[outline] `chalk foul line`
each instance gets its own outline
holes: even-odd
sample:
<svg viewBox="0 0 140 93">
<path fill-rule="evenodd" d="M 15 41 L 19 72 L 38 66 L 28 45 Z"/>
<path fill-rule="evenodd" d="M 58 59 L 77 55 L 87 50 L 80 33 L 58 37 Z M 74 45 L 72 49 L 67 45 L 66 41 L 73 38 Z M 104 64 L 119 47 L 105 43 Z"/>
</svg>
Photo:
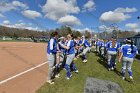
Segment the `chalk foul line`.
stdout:
<svg viewBox="0 0 140 93">
<path fill-rule="evenodd" d="M 1 85 L 11 80 L 24 74 L 31 71 L 44 65 L 48 63 L 49 62 L 44 62 L 40 64 L 27 70 L 13 76 L 4 80 L 0 81 L 0 85 Z"/>
</svg>

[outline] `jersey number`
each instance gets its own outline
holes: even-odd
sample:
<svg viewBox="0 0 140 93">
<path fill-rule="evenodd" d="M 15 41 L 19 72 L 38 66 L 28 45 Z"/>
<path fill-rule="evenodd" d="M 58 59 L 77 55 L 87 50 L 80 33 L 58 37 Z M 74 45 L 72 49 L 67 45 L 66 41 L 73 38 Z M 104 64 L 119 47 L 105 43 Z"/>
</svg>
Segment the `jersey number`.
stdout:
<svg viewBox="0 0 140 93">
<path fill-rule="evenodd" d="M 128 47 L 127 54 L 131 54 L 131 50 L 133 49 L 129 48 Z"/>
</svg>

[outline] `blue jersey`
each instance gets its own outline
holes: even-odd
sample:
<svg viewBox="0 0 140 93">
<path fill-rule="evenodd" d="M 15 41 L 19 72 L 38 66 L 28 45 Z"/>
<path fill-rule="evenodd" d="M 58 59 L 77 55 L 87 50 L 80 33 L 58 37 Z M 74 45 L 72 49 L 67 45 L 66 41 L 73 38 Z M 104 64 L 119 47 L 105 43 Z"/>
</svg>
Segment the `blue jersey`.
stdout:
<svg viewBox="0 0 140 93">
<path fill-rule="evenodd" d="M 110 42 L 112 41 L 107 41 L 105 44 L 105 46 Z"/>
<path fill-rule="evenodd" d="M 63 53 L 67 52 L 66 51 L 65 47 L 64 49 L 60 44 L 59 46 L 59 50 Z M 61 42 L 61 44 L 65 45 L 65 42 Z"/>
<path fill-rule="evenodd" d="M 112 42 L 111 41 L 107 43 L 106 46 L 106 47 L 108 51 L 113 51 L 117 52 L 120 47 L 120 44 L 116 42 L 116 43 L 115 47 L 112 47 Z"/>
<path fill-rule="evenodd" d="M 79 42 L 79 44 L 82 44 L 82 39 L 80 39 Z"/>
<path fill-rule="evenodd" d="M 105 45 L 105 43 L 104 42 L 100 42 L 100 46 L 104 47 Z"/>
<path fill-rule="evenodd" d="M 97 41 L 96 44 L 98 46 L 100 46 L 100 41 Z"/>
<path fill-rule="evenodd" d="M 128 44 L 122 45 L 121 50 L 122 53 L 123 53 L 123 57 L 134 58 L 136 54 L 138 54 L 138 50 L 137 50 L 137 47 L 135 45 L 133 45 L 133 52 L 131 48 L 131 45 Z M 132 52 L 131 51 L 132 51 Z"/>
<path fill-rule="evenodd" d="M 82 43 L 84 46 L 85 47 L 89 47 L 91 45 L 89 43 L 85 38 Z"/>
<path fill-rule="evenodd" d="M 100 40 L 99 42 L 99 46 L 101 47 L 102 46 L 102 42 Z"/>
<path fill-rule="evenodd" d="M 68 54 L 74 54 L 75 52 L 74 45 L 74 41 L 73 40 L 69 40 L 66 45 L 66 46 L 71 47 L 65 52 Z"/>
<path fill-rule="evenodd" d="M 47 53 L 50 54 L 50 53 L 55 54 L 57 53 L 57 42 L 55 38 L 51 38 L 49 42 L 48 41 Z"/>
</svg>

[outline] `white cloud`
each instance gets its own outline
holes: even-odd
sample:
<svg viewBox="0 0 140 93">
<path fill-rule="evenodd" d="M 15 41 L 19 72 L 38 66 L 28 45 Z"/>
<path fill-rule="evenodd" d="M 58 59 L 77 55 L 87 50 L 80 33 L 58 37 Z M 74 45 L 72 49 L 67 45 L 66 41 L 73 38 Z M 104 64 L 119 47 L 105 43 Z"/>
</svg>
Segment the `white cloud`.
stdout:
<svg viewBox="0 0 140 93">
<path fill-rule="evenodd" d="M 10 3 L 0 2 L 0 12 L 7 12 L 13 10 L 15 10 L 17 8 L 15 7 Z"/>
<path fill-rule="evenodd" d="M 29 25 L 26 25 L 26 22 L 25 24 L 22 20 L 22 23 L 20 19 L 16 24 L 12 25 L 14 24 L 10 24 L 12 23 L 8 20 L 4 20 L 3 23 L 4 26 L 12 27 L 17 28 L 23 28 Z"/>
<path fill-rule="evenodd" d="M 32 23 L 28 23 L 28 25 L 32 26 L 33 24 Z"/>
<path fill-rule="evenodd" d="M 118 8 L 113 11 L 104 12 L 101 16 L 100 19 L 103 23 L 104 22 L 116 23 L 124 21 L 132 17 L 129 15 L 129 13 L 134 12 L 138 11 L 137 10 L 136 8 Z"/>
<path fill-rule="evenodd" d="M 30 10 L 26 10 L 22 12 L 23 15 L 28 18 L 33 19 L 38 18 L 36 17 L 41 17 L 42 16 L 41 13 L 40 13 L 36 11 Z"/>
<path fill-rule="evenodd" d="M 42 30 L 37 26 L 35 26 L 31 23 L 26 23 L 20 20 L 15 24 L 10 26 L 12 27 L 15 28 L 25 29 L 37 31 L 44 31 Z"/>
<path fill-rule="evenodd" d="M 17 21 L 20 23 L 24 21 L 22 20 Z"/>
<path fill-rule="evenodd" d="M 77 5 L 77 1 L 75 0 L 47 0 L 46 4 L 42 7 L 42 11 L 45 13 L 45 17 L 46 17 L 53 20 L 58 20 L 60 18 L 65 16 L 69 14 L 74 14 L 80 12 L 80 10 L 78 6 Z"/>
<path fill-rule="evenodd" d="M 96 8 L 95 3 L 93 0 L 89 0 L 83 7 L 83 11 L 90 11 L 95 10 L 95 6 Z"/>
<path fill-rule="evenodd" d="M 13 26 L 17 27 L 21 28 L 19 27 L 24 27 L 28 26 L 24 23 L 17 23 Z"/>
<path fill-rule="evenodd" d="M 79 19 L 74 16 L 70 15 L 66 15 L 68 16 L 65 16 L 59 19 L 58 22 L 58 23 L 70 26 L 79 25 L 81 25 L 81 23 Z"/>
<path fill-rule="evenodd" d="M 32 26 L 30 22 L 29 24 L 22 22 L 24 21 L 20 21 L 20 20 L 16 22 L 18 23 L 14 24 L 11 24 L 9 20 L 5 20 L 4 22 L 3 20 L 3 26 L 9 27 L 12 28 L 16 28 L 25 29 L 37 31 L 44 31 L 42 30 L 38 27 L 33 25 Z"/>
<path fill-rule="evenodd" d="M 136 29 L 133 31 L 140 32 L 140 27 L 139 29 Z"/>
<path fill-rule="evenodd" d="M 102 25 L 98 27 L 100 31 L 112 32 L 113 30 L 114 29 L 105 25 Z"/>
<path fill-rule="evenodd" d="M 39 27 L 25 27 L 25 29 L 37 31 L 43 31 L 39 29 Z"/>
<path fill-rule="evenodd" d="M 126 7 L 128 8 L 118 8 L 114 10 L 115 12 L 126 13 L 136 12 L 138 10 L 135 8 L 130 8 Z"/>
<path fill-rule="evenodd" d="M 11 24 L 9 20 L 4 20 L 3 23 L 3 25 L 10 25 Z"/>
<path fill-rule="evenodd" d="M 140 32 L 140 25 L 137 23 L 127 23 L 129 24 L 125 24 L 125 27 L 131 30 L 138 32 Z"/>
<path fill-rule="evenodd" d="M 0 1 L 0 12 L 7 12 L 12 10 L 16 10 L 21 9 L 19 10 L 27 9 L 29 7 L 27 5 L 21 2 L 17 1 L 12 1 L 11 3 L 2 1 Z"/>
<path fill-rule="evenodd" d="M 108 22 L 117 23 L 123 21 L 124 21 L 129 18 L 131 18 L 131 16 L 123 13 L 119 13 L 111 11 L 107 12 L 106 12 L 101 15 L 100 20 L 104 22 Z"/>
<path fill-rule="evenodd" d="M 137 23 L 129 23 L 124 26 L 131 29 L 135 29 L 139 28 L 139 24 Z"/>
<path fill-rule="evenodd" d="M 94 31 L 94 30 L 89 28 L 77 29 L 73 28 L 73 30 L 82 32 L 87 31 L 95 32 Z"/>
<path fill-rule="evenodd" d="M 100 31 L 101 30 L 102 31 L 106 29 L 107 27 L 108 26 L 102 25 L 98 27 Z"/>
<path fill-rule="evenodd" d="M 17 1 L 13 1 L 12 4 L 17 7 L 20 7 L 24 9 L 28 9 L 29 7 L 25 4 L 21 2 Z"/>
<path fill-rule="evenodd" d="M 0 13 L 0 17 L 2 18 L 6 17 L 4 15 Z"/>
</svg>

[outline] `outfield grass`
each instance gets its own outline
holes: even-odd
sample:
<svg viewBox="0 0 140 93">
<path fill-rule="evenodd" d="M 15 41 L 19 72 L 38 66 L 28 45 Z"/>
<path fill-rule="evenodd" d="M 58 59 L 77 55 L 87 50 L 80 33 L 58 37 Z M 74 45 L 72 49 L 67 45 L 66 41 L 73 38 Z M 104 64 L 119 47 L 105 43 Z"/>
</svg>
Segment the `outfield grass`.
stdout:
<svg viewBox="0 0 140 93">
<path fill-rule="evenodd" d="M 32 42 L 30 41 L 18 40 L 0 40 L 0 42 Z"/>
<path fill-rule="evenodd" d="M 16 40 L 0 40 L 0 42 L 28 42 L 30 41 L 26 41 Z"/>
<path fill-rule="evenodd" d="M 17 40 L 0 40 L 0 42 L 17 42 Z"/>
<path fill-rule="evenodd" d="M 86 55 L 88 56 L 88 62 L 86 63 L 82 63 L 81 59 L 79 59 L 76 61 L 75 62 L 78 68 L 80 74 L 72 73 L 73 75 L 71 79 L 72 80 L 66 80 L 65 77 L 65 71 L 64 69 L 61 73 L 61 78 L 57 79 L 55 79 L 55 83 L 54 85 L 50 85 L 46 83 L 38 90 L 37 89 L 37 93 L 83 93 L 85 84 L 86 82 L 86 78 L 88 77 L 92 77 L 105 80 L 109 80 L 117 83 L 121 86 L 124 91 L 124 93 L 140 93 L 140 61 L 135 61 L 132 67 L 133 72 L 133 76 L 135 81 L 134 83 L 127 81 L 122 80 L 121 75 L 121 63 L 117 63 L 116 70 L 114 71 L 108 71 L 106 68 L 106 63 L 101 61 L 94 53 Z M 128 79 L 128 75 L 127 73 L 127 77 Z"/>
</svg>

